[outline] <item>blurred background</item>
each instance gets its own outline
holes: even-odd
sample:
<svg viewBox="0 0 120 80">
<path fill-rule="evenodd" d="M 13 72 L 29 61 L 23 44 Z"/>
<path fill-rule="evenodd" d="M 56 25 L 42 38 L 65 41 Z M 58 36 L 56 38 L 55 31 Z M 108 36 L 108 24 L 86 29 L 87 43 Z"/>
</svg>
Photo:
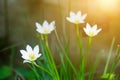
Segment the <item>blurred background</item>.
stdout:
<svg viewBox="0 0 120 80">
<path fill-rule="evenodd" d="M 65 39 L 67 43 L 69 37 L 70 38 L 70 42 L 69 53 L 71 59 L 76 66 L 77 66 L 78 62 L 77 61 L 79 58 L 78 53 L 77 55 L 78 50 L 76 46 L 76 38 L 75 33 L 74 24 L 70 23 L 66 21 L 66 17 L 69 16 L 70 11 L 77 12 L 81 10 L 83 14 L 87 12 L 87 17 L 85 20 L 86 23 L 80 25 L 80 28 L 83 29 L 88 21 L 91 25 L 98 24 L 98 27 L 103 29 L 102 30 L 99 35 L 93 38 L 92 49 L 92 55 L 90 56 L 91 60 L 92 60 L 101 49 L 104 49 L 106 53 L 104 55 L 101 63 L 100 67 L 104 67 L 105 61 L 108 54 L 107 54 L 113 37 L 117 38 L 116 39 L 115 45 L 115 49 L 120 43 L 120 0 L 0 0 L 0 67 L 4 65 L 5 66 L 9 66 L 13 68 L 13 70 L 19 67 L 23 67 L 22 62 L 21 55 L 19 51 L 21 48 L 25 49 L 26 44 L 29 44 L 34 47 L 37 43 L 38 45 L 38 40 L 36 36 L 36 29 L 35 22 L 38 22 L 42 24 L 45 19 L 49 22 L 55 20 L 56 24 L 56 28 L 58 32 L 61 39 Z M 53 52 L 53 55 L 55 59 L 56 63 L 59 63 L 59 55 L 57 54 L 57 50 L 55 49 L 56 43 L 55 44 L 56 40 L 54 33 L 51 33 L 49 37 L 49 43 Z M 83 43 L 86 44 L 87 38 L 87 37 L 83 31 Z M 119 69 L 118 67 L 118 72 L 120 72 Z M 114 50 L 113 52 L 113 57 L 114 55 Z"/>
</svg>

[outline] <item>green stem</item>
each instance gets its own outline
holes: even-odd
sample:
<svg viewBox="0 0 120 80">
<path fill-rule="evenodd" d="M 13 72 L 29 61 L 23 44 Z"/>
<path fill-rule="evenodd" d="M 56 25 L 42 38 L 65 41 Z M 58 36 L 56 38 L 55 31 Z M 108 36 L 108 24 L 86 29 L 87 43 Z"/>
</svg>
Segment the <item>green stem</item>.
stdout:
<svg viewBox="0 0 120 80">
<path fill-rule="evenodd" d="M 64 54 L 66 58 L 69 63 L 75 74 L 76 76 L 77 74 L 77 73 L 75 69 L 75 68 L 71 62 L 69 58 L 65 52 L 60 40 L 58 34 L 56 30 L 55 29 L 55 33 L 59 46 L 60 44 L 60 49 L 61 47 L 62 51 Z"/>
<path fill-rule="evenodd" d="M 37 67 L 43 71 L 47 73 L 51 76 L 52 76 L 51 73 L 44 68 L 40 66 L 34 62 L 31 63 L 33 64 Z"/>
<path fill-rule="evenodd" d="M 108 57 L 105 67 L 103 75 L 105 75 L 107 72 L 108 67 L 111 56 L 113 47 L 115 40 L 115 38 L 113 38 L 112 43 L 110 48 Z"/>
<path fill-rule="evenodd" d="M 89 55 L 90 50 L 92 42 L 92 37 L 90 37 L 89 36 L 88 41 L 85 54 L 85 61 Z"/>
<path fill-rule="evenodd" d="M 89 37 L 89 49 L 92 43 L 92 37 Z"/>
<path fill-rule="evenodd" d="M 45 35 L 45 41 L 47 47 L 48 45 L 48 35 Z"/>
<path fill-rule="evenodd" d="M 79 33 L 79 24 L 76 24 L 76 28 L 75 26 L 76 30 L 76 34 L 79 47 L 80 51 L 80 59 L 82 59 L 82 55 L 83 57 L 82 52 L 82 35 L 80 31 Z"/>
<path fill-rule="evenodd" d="M 51 51 L 48 44 L 48 35 L 45 35 L 45 41 L 47 50 L 49 54 L 48 55 L 50 56 L 48 56 L 50 59 L 52 63 L 52 65 L 54 69 L 56 74 L 55 75 L 57 76 L 57 80 L 59 80 L 59 77 L 57 69 L 55 65 L 55 63 L 53 59 Z M 50 63 L 50 65 L 51 65 L 51 64 Z"/>
<path fill-rule="evenodd" d="M 55 75 L 57 76 L 57 80 L 61 80 L 59 78 L 59 75 L 57 69 L 55 65 L 55 63 L 51 54 L 52 54 L 48 45 L 47 48 L 50 58 L 52 62 L 53 66 L 54 69 L 56 74 Z"/>
<path fill-rule="evenodd" d="M 44 58 L 46 58 L 46 64 L 50 65 L 49 66 L 49 69 L 50 73 L 53 67 L 53 64 L 51 60 L 50 56 L 47 49 L 46 48 L 46 42 L 45 44 L 43 39 L 42 41 L 40 38 L 40 40 L 42 51 L 44 54 Z M 54 75 L 52 70 L 52 76 L 54 79 Z"/>
<path fill-rule="evenodd" d="M 112 63 L 113 63 L 110 70 L 111 74 L 115 69 L 116 65 L 118 64 L 120 59 L 119 60 L 120 54 L 120 46 L 118 46 L 116 50 L 114 59 Z"/>
<path fill-rule="evenodd" d="M 30 68 L 35 72 L 35 74 L 37 78 L 37 80 L 39 80 L 39 78 L 40 78 L 36 69 L 32 61 L 32 67 L 34 68 Z"/>
<path fill-rule="evenodd" d="M 40 36 L 42 40 L 44 40 L 44 36 L 41 34 Z"/>
</svg>

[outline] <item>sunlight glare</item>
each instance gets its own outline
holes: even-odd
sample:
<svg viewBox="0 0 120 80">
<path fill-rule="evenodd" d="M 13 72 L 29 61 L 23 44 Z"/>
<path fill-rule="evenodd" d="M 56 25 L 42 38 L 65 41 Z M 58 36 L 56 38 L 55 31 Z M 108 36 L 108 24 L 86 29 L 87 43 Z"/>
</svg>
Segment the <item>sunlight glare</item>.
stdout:
<svg viewBox="0 0 120 80">
<path fill-rule="evenodd" d="M 112 12 L 117 10 L 118 8 L 118 0 L 98 0 L 98 3 L 100 7 L 100 9 L 106 12 Z"/>
</svg>

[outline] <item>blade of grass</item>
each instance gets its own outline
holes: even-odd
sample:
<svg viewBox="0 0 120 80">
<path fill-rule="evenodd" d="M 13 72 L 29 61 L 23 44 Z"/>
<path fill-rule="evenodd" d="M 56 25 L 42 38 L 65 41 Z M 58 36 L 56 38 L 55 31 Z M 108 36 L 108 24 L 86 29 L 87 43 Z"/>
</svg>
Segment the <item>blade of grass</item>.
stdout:
<svg viewBox="0 0 120 80">
<path fill-rule="evenodd" d="M 104 76 L 107 72 L 109 63 L 111 56 L 114 44 L 115 40 L 115 38 L 113 38 L 109 52 L 107 60 L 103 74 Z"/>
<path fill-rule="evenodd" d="M 100 51 L 100 52 L 97 57 L 95 62 L 94 65 L 91 66 L 89 75 L 88 80 L 93 80 L 94 74 L 97 67 L 99 63 L 103 53 L 103 51 Z"/>
<path fill-rule="evenodd" d="M 54 61 L 52 56 L 52 53 L 49 47 L 49 45 L 48 45 L 48 35 L 43 35 L 45 39 L 43 39 L 43 37 L 42 37 L 42 40 L 39 41 L 42 42 L 41 46 L 43 48 L 43 50 L 47 58 L 48 61 L 48 63 L 50 66 L 48 66 L 50 71 L 51 70 L 53 75 L 54 80 L 59 80 L 59 75 Z M 45 40 L 45 41 L 44 41 Z"/>
<path fill-rule="evenodd" d="M 77 74 L 76 69 L 75 68 L 71 62 L 68 56 L 65 51 L 63 46 L 62 45 L 57 32 L 55 29 L 55 34 L 59 45 L 66 58 L 66 59 L 69 63 L 75 74 L 76 76 Z"/>
<path fill-rule="evenodd" d="M 110 72 L 112 72 L 116 69 L 115 68 L 119 61 L 120 57 L 120 46 L 118 46 L 116 50 L 114 59 L 112 63 L 113 63 L 111 67 Z"/>
</svg>

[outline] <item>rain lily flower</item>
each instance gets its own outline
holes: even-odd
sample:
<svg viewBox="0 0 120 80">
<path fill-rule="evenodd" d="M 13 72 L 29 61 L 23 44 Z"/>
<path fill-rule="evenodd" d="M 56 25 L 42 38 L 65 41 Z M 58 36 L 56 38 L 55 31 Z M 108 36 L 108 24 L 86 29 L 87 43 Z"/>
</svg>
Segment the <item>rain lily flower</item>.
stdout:
<svg viewBox="0 0 120 80">
<path fill-rule="evenodd" d="M 36 23 L 36 27 L 37 27 L 36 31 L 42 34 L 50 34 L 55 28 L 55 21 L 52 21 L 50 24 L 45 20 L 42 25 L 37 22 Z"/>
<path fill-rule="evenodd" d="M 83 16 L 80 11 L 76 13 L 78 14 L 75 14 L 75 13 L 71 11 L 70 13 L 70 17 L 65 18 L 72 23 L 79 24 L 80 23 L 84 23 L 84 19 L 86 18 L 87 14 L 83 14 Z"/>
<path fill-rule="evenodd" d="M 92 37 L 97 35 L 102 29 L 98 29 L 97 31 L 97 25 L 92 26 L 94 27 L 89 26 L 91 25 L 87 23 L 86 26 L 86 28 L 84 28 L 85 33 L 89 36 Z"/>
<path fill-rule="evenodd" d="M 31 47 L 32 46 L 27 45 L 26 48 L 26 50 L 20 50 L 20 51 L 22 55 L 23 60 L 24 59 L 23 63 L 29 62 L 30 63 L 34 61 L 41 56 L 41 52 L 39 55 L 39 47 L 40 46 L 36 45 L 33 50 Z"/>
</svg>

